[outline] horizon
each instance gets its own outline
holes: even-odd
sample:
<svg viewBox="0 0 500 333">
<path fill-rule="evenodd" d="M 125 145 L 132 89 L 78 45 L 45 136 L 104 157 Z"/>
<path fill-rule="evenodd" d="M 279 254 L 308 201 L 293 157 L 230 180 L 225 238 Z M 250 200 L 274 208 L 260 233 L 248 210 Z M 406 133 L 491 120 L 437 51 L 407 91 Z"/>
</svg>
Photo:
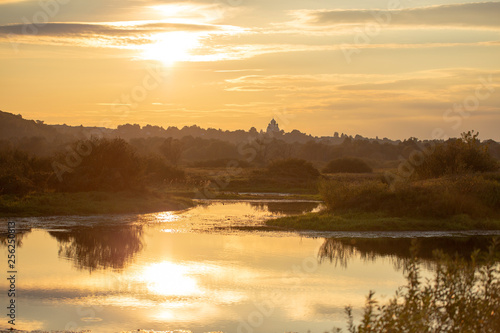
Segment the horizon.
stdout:
<svg viewBox="0 0 500 333">
<path fill-rule="evenodd" d="M 78 127 L 82 126 L 85 128 L 103 128 L 113 130 L 117 130 L 118 126 L 129 125 L 140 125 L 141 130 L 146 126 L 158 126 L 164 130 L 166 130 L 170 127 L 181 129 L 185 127 L 189 127 L 196 126 L 203 130 L 207 130 L 212 129 L 220 131 L 237 131 L 241 130 L 247 132 L 253 127 L 246 129 L 241 128 L 233 129 L 229 129 L 210 127 L 204 127 L 194 124 L 180 126 L 168 125 L 169 126 L 147 124 L 127 123 L 120 124 L 115 127 L 88 126 L 83 124 L 74 125 L 63 123 L 55 123 L 53 124 L 47 123 L 42 119 L 29 119 L 20 114 L 14 114 L 0 109 L 0 112 L 8 113 L 16 116 L 20 115 L 24 120 L 31 121 L 42 121 L 44 125 L 53 126 L 63 126 Z M 370 137 L 364 136 L 358 133 L 351 133 L 339 131 L 340 132 L 336 132 L 339 136 L 344 135 L 354 138 L 358 135 L 362 136 L 364 139 L 375 140 L 382 140 L 387 139 L 394 142 L 407 140 L 414 137 L 398 138 L 394 138 L 383 135 L 378 135 L 374 137 Z M 285 134 L 288 134 L 295 130 L 297 130 L 301 133 L 316 138 L 321 138 L 334 137 L 335 132 L 331 135 L 319 136 L 306 132 L 296 129 L 286 130 L 282 128 L 278 122 L 279 129 L 284 131 Z M 459 134 L 461 135 L 434 139 L 420 138 L 416 137 L 416 139 L 421 141 L 432 140 L 444 140 L 456 138 L 460 138 L 462 133 L 468 132 L 466 131 Z M 492 140 L 498 142 L 500 141 L 494 139 L 481 137 L 481 132 L 479 138 L 482 142 Z M 266 132 L 266 125 L 262 128 L 256 128 L 257 132 Z"/>
<path fill-rule="evenodd" d="M 363 1 L 348 3 L 336 0 L 328 2 L 288 1 L 202 0 L 191 2 L 149 0 L 116 2 L 91 0 L 84 2 L 56 0 L 44 2 L 25 0 L 0 0 L 0 92 L 1 108 L 30 119 L 41 119 L 48 123 L 108 127 L 131 123 L 181 127 L 196 124 L 203 128 L 224 128 L 230 130 L 265 126 L 272 117 L 278 118 L 281 128 L 288 132 L 294 129 L 316 136 L 332 136 L 335 131 L 370 137 L 383 136 L 395 140 L 413 137 L 432 140 L 438 132 L 447 137 L 458 137 L 463 132 L 474 129 L 485 139 L 500 141 L 500 85 L 497 78 L 500 72 L 500 44 L 498 40 L 500 1 L 483 2 L 442 0 L 422 1 Z"/>
</svg>

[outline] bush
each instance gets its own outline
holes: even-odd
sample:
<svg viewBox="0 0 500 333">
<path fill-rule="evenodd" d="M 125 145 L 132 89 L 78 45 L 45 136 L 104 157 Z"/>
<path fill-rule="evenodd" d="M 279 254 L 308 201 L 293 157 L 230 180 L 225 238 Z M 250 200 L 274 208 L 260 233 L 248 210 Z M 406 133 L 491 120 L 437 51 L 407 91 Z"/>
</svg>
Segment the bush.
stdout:
<svg viewBox="0 0 500 333">
<path fill-rule="evenodd" d="M 270 163 L 268 167 L 268 174 L 275 177 L 283 177 L 304 180 L 312 180 L 317 179 L 320 175 L 319 171 L 309 162 L 299 159 L 294 159 L 292 158 L 290 159 L 277 160 Z"/>
<path fill-rule="evenodd" d="M 185 172 L 182 170 L 166 163 L 166 161 L 158 156 L 151 156 L 142 160 L 144 171 L 144 177 L 146 182 L 166 182 L 177 181 L 185 179 Z"/>
<path fill-rule="evenodd" d="M 343 158 L 337 159 L 330 161 L 322 171 L 325 173 L 369 173 L 373 172 L 372 168 L 367 165 L 364 161 L 358 158 L 345 157 Z"/>
<path fill-rule="evenodd" d="M 222 168 L 222 167 L 226 168 L 229 166 L 235 166 L 243 168 L 247 168 L 251 166 L 250 163 L 244 160 L 240 160 L 224 158 L 225 159 L 212 159 L 193 162 L 192 165 L 193 167 L 206 168 Z"/>
<path fill-rule="evenodd" d="M 320 183 L 319 190 L 328 210 L 332 212 L 382 212 L 392 216 L 411 217 L 422 217 L 445 218 L 464 214 L 474 218 L 483 217 L 500 217 L 500 182 L 493 179 L 488 179 L 482 176 L 465 175 L 459 177 L 404 183 L 392 188 L 380 181 L 369 180 L 353 181 L 349 182 L 340 180 L 331 181 L 324 181 Z"/>
<path fill-rule="evenodd" d="M 434 178 L 446 175 L 454 175 L 467 173 L 486 172 L 497 171 L 499 166 L 497 161 L 489 154 L 487 145 L 482 145 L 477 138 L 479 133 L 474 133 L 474 131 L 470 131 L 462 134 L 462 139 L 451 139 L 445 143 L 437 145 L 432 153 L 423 160 L 422 163 L 415 167 L 415 175 L 421 179 Z"/>
<path fill-rule="evenodd" d="M 52 171 L 50 165 L 50 160 L 46 158 L 34 157 L 30 156 L 26 153 L 21 151 L 8 149 L 0 152 L 0 194 L 10 194 L 22 196 L 36 189 L 41 190 L 45 189 L 47 181 Z"/>
<path fill-rule="evenodd" d="M 395 296 L 384 305 L 380 306 L 374 298 L 374 292 L 370 291 L 364 309 L 363 317 L 359 325 L 355 326 L 351 307 L 346 308 L 348 319 L 348 329 L 349 333 L 374 332 L 477 332 L 493 333 L 497 332 L 500 325 L 500 269 L 498 263 L 497 243 L 496 239 L 490 248 L 489 252 L 481 255 L 477 250 L 473 255 L 470 262 L 457 256 L 453 259 L 439 252 L 435 253 L 437 264 L 433 281 L 424 281 L 420 274 L 420 263 L 416 257 L 416 249 L 412 250 L 413 254 L 411 260 L 405 262 L 405 275 L 408 285 L 399 289 Z"/>
<path fill-rule="evenodd" d="M 63 182 L 54 182 L 54 185 L 57 189 L 65 191 L 88 191 L 103 190 L 118 191 L 135 188 L 138 184 L 138 178 L 141 170 L 139 160 L 131 146 L 122 139 L 93 139 L 76 142 L 76 147 L 86 147 L 90 155 L 82 157 L 80 163 L 75 167 L 73 172 L 65 174 Z M 64 160 L 65 156 L 63 153 L 59 160 Z"/>
</svg>

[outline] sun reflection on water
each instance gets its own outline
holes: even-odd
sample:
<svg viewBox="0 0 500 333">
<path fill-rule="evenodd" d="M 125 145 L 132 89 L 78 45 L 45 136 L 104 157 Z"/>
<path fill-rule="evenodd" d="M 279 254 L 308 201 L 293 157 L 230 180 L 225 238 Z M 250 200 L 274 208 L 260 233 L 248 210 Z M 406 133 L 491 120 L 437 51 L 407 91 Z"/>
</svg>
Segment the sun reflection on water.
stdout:
<svg viewBox="0 0 500 333">
<path fill-rule="evenodd" d="M 179 219 L 180 217 L 177 215 L 171 212 L 162 212 L 154 215 L 156 221 L 161 222 L 173 222 Z"/>
<path fill-rule="evenodd" d="M 145 267 L 141 275 L 141 280 L 147 285 L 147 289 L 152 293 L 163 296 L 192 296 L 202 294 L 202 292 L 198 285 L 197 280 L 193 277 L 191 275 L 188 267 L 166 261 L 158 263 L 155 263 Z"/>
</svg>

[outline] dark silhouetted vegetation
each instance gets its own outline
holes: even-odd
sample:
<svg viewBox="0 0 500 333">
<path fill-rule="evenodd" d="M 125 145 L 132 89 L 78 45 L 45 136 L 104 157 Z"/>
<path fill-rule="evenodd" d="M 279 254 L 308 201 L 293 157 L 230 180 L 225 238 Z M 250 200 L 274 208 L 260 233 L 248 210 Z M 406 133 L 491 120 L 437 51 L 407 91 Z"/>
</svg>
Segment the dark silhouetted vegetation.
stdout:
<svg viewBox="0 0 500 333">
<path fill-rule="evenodd" d="M 170 164 L 166 163 L 164 159 L 157 155 L 151 155 L 140 159 L 141 163 L 142 174 L 140 179 L 142 184 L 167 184 L 178 181 L 184 180 L 186 176 L 185 171 Z"/>
<path fill-rule="evenodd" d="M 193 162 L 192 165 L 193 167 L 204 168 L 222 168 L 227 167 L 233 164 L 237 165 L 241 168 L 247 168 L 251 166 L 247 161 L 243 160 L 238 160 L 230 159 L 224 158 L 226 159 L 212 159 Z"/>
<path fill-rule="evenodd" d="M 306 180 L 313 180 L 317 179 L 320 175 L 319 171 L 309 162 L 300 159 L 296 159 L 290 158 L 291 159 L 277 160 L 270 163 L 267 169 L 270 177 L 283 177 L 295 179 Z"/>
<path fill-rule="evenodd" d="M 48 179 L 52 173 L 51 162 L 48 158 L 30 156 L 26 153 L 18 150 L 8 150 L 0 151 L 0 194 L 24 195 L 32 191 L 46 188 Z"/>
<path fill-rule="evenodd" d="M 488 151 L 488 146 L 481 144 L 478 138 L 479 133 L 474 133 L 474 131 L 470 131 L 466 133 L 463 133 L 461 139 L 451 139 L 445 143 L 438 144 L 430 155 L 424 158 L 422 162 L 417 165 L 415 169 L 415 174 L 420 178 L 434 178 L 446 175 L 453 175 L 480 172 L 490 172 L 498 170 L 499 166 L 498 161 L 493 158 Z"/>
<path fill-rule="evenodd" d="M 321 187 L 328 207 L 336 207 L 335 213 L 352 211 L 385 214 L 398 217 L 421 216 L 441 218 L 456 214 L 475 217 L 494 216 L 498 212 L 492 205 L 497 204 L 498 162 L 500 155 L 500 144 L 494 141 L 480 142 L 476 133 L 468 132 L 460 139 L 451 139 L 447 141 L 410 139 L 405 140 L 373 139 L 336 133 L 331 137 L 314 137 L 297 131 L 268 133 L 254 129 L 230 131 L 210 128 L 204 129 L 194 125 L 181 128 L 133 124 L 120 125 L 117 129 L 60 125 L 47 125 L 40 121 L 25 120 L 20 116 L 0 111 L 0 192 L 4 211 L 15 212 L 24 205 L 31 207 L 37 202 L 38 194 L 56 192 L 73 193 L 85 191 L 104 192 L 109 191 L 143 193 L 152 187 L 174 188 L 184 196 L 193 196 L 196 188 L 210 186 L 216 196 L 224 196 L 226 192 L 287 192 L 314 195 L 318 193 L 319 168 L 324 167 L 328 179 L 338 179 L 337 173 L 363 172 L 362 177 L 371 177 L 353 182 L 339 179 L 340 184 Z M 417 162 L 412 176 L 394 177 L 399 181 L 388 188 L 375 176 L 383 170 L 399 168 L 401 161 L 423 151 L 423 147 L 434 147 L 433 151 Z M 467 194 L 467 180 L 459 180 L 452 177 L 483 172 L 483 178 L 477 178 Z M 446 180 L 435 183 L 421 180 L 446 176 Z M 31 194 L 31 199 L 26 202 L 10 202 Z M 374 178 L 369 173 L 371 166 L 375 169 Z"/>
<path fill-rule="evenodd" d="M 58 190 L 74 192 L 79 191 L 94 191 L 98 190 L 111 191 L 120 191 L 128 189 L 133 189 L 137 187 L 141 169 L 140 161 L 136 154 L 130 145 L 122 139 L 93 139 L 75 143 L 75 152 L 79 146 L 85 147 L 87 156 L 80 157 L 74 163 L 76 164 L 74 171 L 66 173 L 63 181 L 54 181 L 53 183 Z M 65 154 L 58 159 L 64 160 Z"/>
<path fill-rule="evenodd" d="M 374 170 L 370 167 L 362 160 L 358 158 L 345 157 L 343 158 L 337 159 L 330 161 L 322 171 L 325 173 L 370 173 Z"/>
</svg>

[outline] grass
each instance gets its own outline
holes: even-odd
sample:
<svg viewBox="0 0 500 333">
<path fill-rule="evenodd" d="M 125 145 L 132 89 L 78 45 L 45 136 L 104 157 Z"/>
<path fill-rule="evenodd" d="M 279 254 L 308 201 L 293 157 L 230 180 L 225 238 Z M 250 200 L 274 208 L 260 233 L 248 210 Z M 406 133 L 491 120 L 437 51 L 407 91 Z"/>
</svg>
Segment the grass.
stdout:
<svg viewBox="0 0 500 333">
<path fill-rule="evenodd" d="M 0 196 L 0 217 L 20 217 L 43 216 L 70 215 L 124 214 L 129 213 L 144 213 L 184 209 L 193 205 L 192 201 L 189 199 L 160 192 L 144 191 L 142 192 L 87 192 L 65 193 L 57 192 L 37 193 L 28 195 L 22 198 L 8 195 Z"/>
<path fill-rule="evenodd" d="M 320 194 L 327 208 L 324 212 L 282 218 L 266 222 L 268 226 L 302 230 L 337 231 L 397 231 L 462 230 L 500 230 L 500 182 L 496 176 L 488 175 L 467 175 L 401 183 L 389 185 L 376 177 L 345 176 L 324 181 L 320 185 Z"/>
<path fill-rule="evenodd" d="M 443 219 L 397 217 L 393 217 L 378 213 L 348 213 L 340 215 L 335 215 L 328 212 L 323 212 L 319 213 L 309 213 L 304 215 L 284 217 L 267 221 L 266 225 L 272 227 L 277 227 L 285 229 L 302 230 L 331 231 L 453 231 L 476 230 L 500 230 L 500 219 L 473 219 L 466 215 L 458 215 Z"/>
<path fill-rule="evenodd" d="M 295 194 L 291 193 L 285 196 L 279 194 L 283 192 L 253 192 L 249 193 L 239 192 L 221 192 L 216 195 L 214 199 L 223 200 L 259 200 L 263 199 L 274 200 L 311 200 L 320 201 L 321 199 L 320 194 Z M 262 193 L 257 195 L 252 193 Z"/>
<path fill-rule="evenodd" d="M 260 168 L 242 168 L 237 171 L 223 167 L 218 168 L 186 168 L 186 174 L 188 175 L 189 181 L 193 183 L 193 187 L 199 188 L 203 188 L 207 181 L 211 182 L 210 186 L 211 190 L 215 189 L 219 198 L 226 197 L 229 193 L 244 192 L 273 193 L 290 193 L 300 195 L 316 195 L 317 199 L 318 191 L 317 180 L 305 179 L 298 179 L 292 176 L 281 176 L 277 175 L 271 176 L 267 173 L 266 169 Z"/>
</svg>

